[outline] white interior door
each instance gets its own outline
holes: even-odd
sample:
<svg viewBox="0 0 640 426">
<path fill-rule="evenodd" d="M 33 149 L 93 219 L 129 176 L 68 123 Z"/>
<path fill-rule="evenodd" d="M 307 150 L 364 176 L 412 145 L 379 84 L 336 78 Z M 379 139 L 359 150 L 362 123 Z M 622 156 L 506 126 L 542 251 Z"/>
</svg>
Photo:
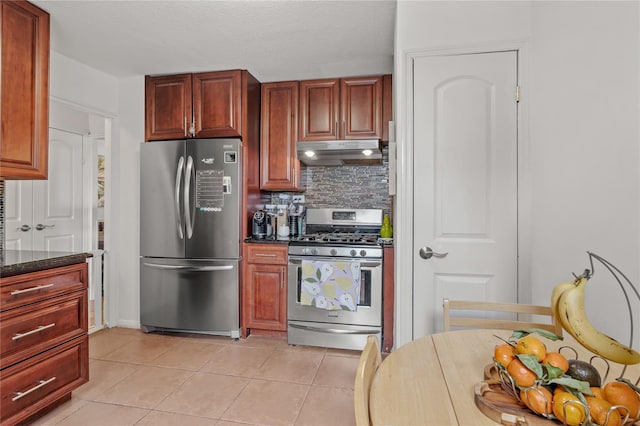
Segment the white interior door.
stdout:
<svg viewBox="0 0 640 426">
<path fill-rule="evenodd" d="M 83 250 L 82 243 L 83 222 L 82 135 L 49 128 L 49 180 L 19 181 L 6 181 L 6 209 L 7 249 L 78 252 Z"/>
<path fill-rule="evenodd" d="M 83 194 L 82 145 L 83 139 L 81 135 L 51 128 L 49 134 L 49 162 L 52 170 L 47 181 L 34 182 L 34 247 L 44 250 L 53 251 L 65 251 L 69 252 L 82 251 L 83 209 Z"/>
<path fill-rule="evenodd" d="M 9 250 L 32 250 L 34 228 L 33 230 L 33 181 L 27 180 L 7 180 L 5 183 L 5 231 L 6 233 L 5 248 Z"/>
<path fill-rule="evenodd" d="M 517 51 L 420 57 L 414 59 L 414 220 L 413 339 L 442 330 L 442 298 L 515 302 L 517 297 L 517 102 L 515 97 L 517 84 Z"/>
</svg>

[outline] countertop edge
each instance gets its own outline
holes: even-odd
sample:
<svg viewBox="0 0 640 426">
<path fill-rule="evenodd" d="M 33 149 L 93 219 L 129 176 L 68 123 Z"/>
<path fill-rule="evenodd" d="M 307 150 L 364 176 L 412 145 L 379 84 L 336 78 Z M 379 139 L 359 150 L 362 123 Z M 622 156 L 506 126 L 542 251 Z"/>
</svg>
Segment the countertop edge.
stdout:
<svg viewBox="0 0 640 426">
<path fill-rule="evenodd" d="M 78 253 L 57 255 L 53 255 L 47 259 L 43 259 L 21 262 L 9 265 L 3 266 L 0 269 L 0 277 L 2 278 L 49 269 L 85 262 L 87 258 L 92 258 L 94 254 L 82 252 L 84 253 Z"/>
</svg>

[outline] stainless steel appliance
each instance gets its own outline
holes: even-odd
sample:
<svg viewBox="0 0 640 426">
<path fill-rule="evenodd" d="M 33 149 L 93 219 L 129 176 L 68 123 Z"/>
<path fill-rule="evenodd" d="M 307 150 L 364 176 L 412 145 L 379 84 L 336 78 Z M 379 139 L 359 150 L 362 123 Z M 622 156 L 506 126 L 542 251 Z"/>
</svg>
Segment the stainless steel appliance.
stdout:
<svg viewBox="0 0 640 426">
<path fill-rule="evenodd" d="M 382 153 L 379 140 L 375 139 L 351 139 L 347 140 L 313 141 L 299 141 L 295 144 L 299 160 L 303 163 L 310 166 L 326 166 L 382 164 Z"/>
<path fill-rule="evenodd" d="M 160 329 L 226 335 L 236 338 L 240 337 L 239 312 L 240 219 L 242 162 L 240 139 L 201 139 L 143 143 L 141 147 L 140 216 L 140 321 L 144 332 Z"/>
<path fill-rule="evenodd" d="M 374 334 L 382 341 L 382 262 L 383 248 L 378 242 L 378 235 L 382 220 L 382 210 L 372 209 L 307 209 L 305 234 L 290 241 L 288 256 L 288 344 L 294 344 L 360 350 L 364 347 L 367 335 Z M 356 262 L 360 263 L 360 294 L 355 311 L 343 310 L 327 310 L 307 305 L 301 304 L 302 272 L 302 264 L 304 260 L 333 262 L 337 261 Z"/>
</svg>

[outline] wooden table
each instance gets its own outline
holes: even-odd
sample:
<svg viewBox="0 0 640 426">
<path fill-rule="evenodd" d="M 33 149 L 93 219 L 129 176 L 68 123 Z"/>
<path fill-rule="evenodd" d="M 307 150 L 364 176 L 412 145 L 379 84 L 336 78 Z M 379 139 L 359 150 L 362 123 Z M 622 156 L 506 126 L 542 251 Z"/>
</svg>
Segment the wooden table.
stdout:
<svg viewBox="0 0 640 426">
<path fill-rule="evenodd" d="M 375 425 L 496 425 L 474 405 L 474 386 L 483 380 L 484 368 L 491 363 L 494 347 L 501 342 L 496 336 L 506 339 L 512 334 L 507 330 L 463 330 L 436 334 L 418 339 L 399 348 L 388 356 L 379 367 L 371 387 L 370 404 L 371 421 Z M 570 336 L 565 335 L 564 341 L 555 342 L 542 338 L 548 349 L 556 351 L 560 346 L 570 345 L 578 351 L 578 358 L 588 361 L 593 354 L 583 348 Z M 625 377 L 635 381 L 640 375 L 640 364 L 628 368 Z M 619 376 L 623 366 L 612 363 L 607 382 Z M 598 364 L 598 359 L 593 362 L 603 373 L 605 368 Z M 563 354 L 571 358 L 571 354 L 563 350 Z"/>
</svg>

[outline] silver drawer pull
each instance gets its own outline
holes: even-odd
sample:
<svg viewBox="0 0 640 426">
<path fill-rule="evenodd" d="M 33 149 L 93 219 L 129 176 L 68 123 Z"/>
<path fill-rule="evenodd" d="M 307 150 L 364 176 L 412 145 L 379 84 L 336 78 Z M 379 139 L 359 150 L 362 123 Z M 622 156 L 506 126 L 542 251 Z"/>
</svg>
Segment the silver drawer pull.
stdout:
<svg viewBox="0 0 640 426">
<path fill-rule="evenodd" d="M 276 254 L 262 253 L 256 253 L 255 256 L 258 257 L 276 257 Z"/>
<path fill-rule="evenodd" d="M 12 401 L 16 401 L 29 394 L 39 389 L 56 380 L 56 377 L 53 377 L 47 380 L 40 380 L 38 384 L 32 388 L 24 392 L 16 392 L 16 396 L 12 398 Z"/>
<path fill-rule="evenodd" d="M 55 322 L 47 325 L 41 326 L 28 332 L 15 334 L 12 338 L 14 341 L 22 338 L 42 331 L 51 328 L 55 326 Z"/>
<path fill-rule="evenodd" d="M 55 286 L 52 282 L 51 284 L 41 285 L 25 289 L 19 290 L 15 290 L 10 293 L 12 296 L 20 294 L 39 290 Z"/>
</svg>

